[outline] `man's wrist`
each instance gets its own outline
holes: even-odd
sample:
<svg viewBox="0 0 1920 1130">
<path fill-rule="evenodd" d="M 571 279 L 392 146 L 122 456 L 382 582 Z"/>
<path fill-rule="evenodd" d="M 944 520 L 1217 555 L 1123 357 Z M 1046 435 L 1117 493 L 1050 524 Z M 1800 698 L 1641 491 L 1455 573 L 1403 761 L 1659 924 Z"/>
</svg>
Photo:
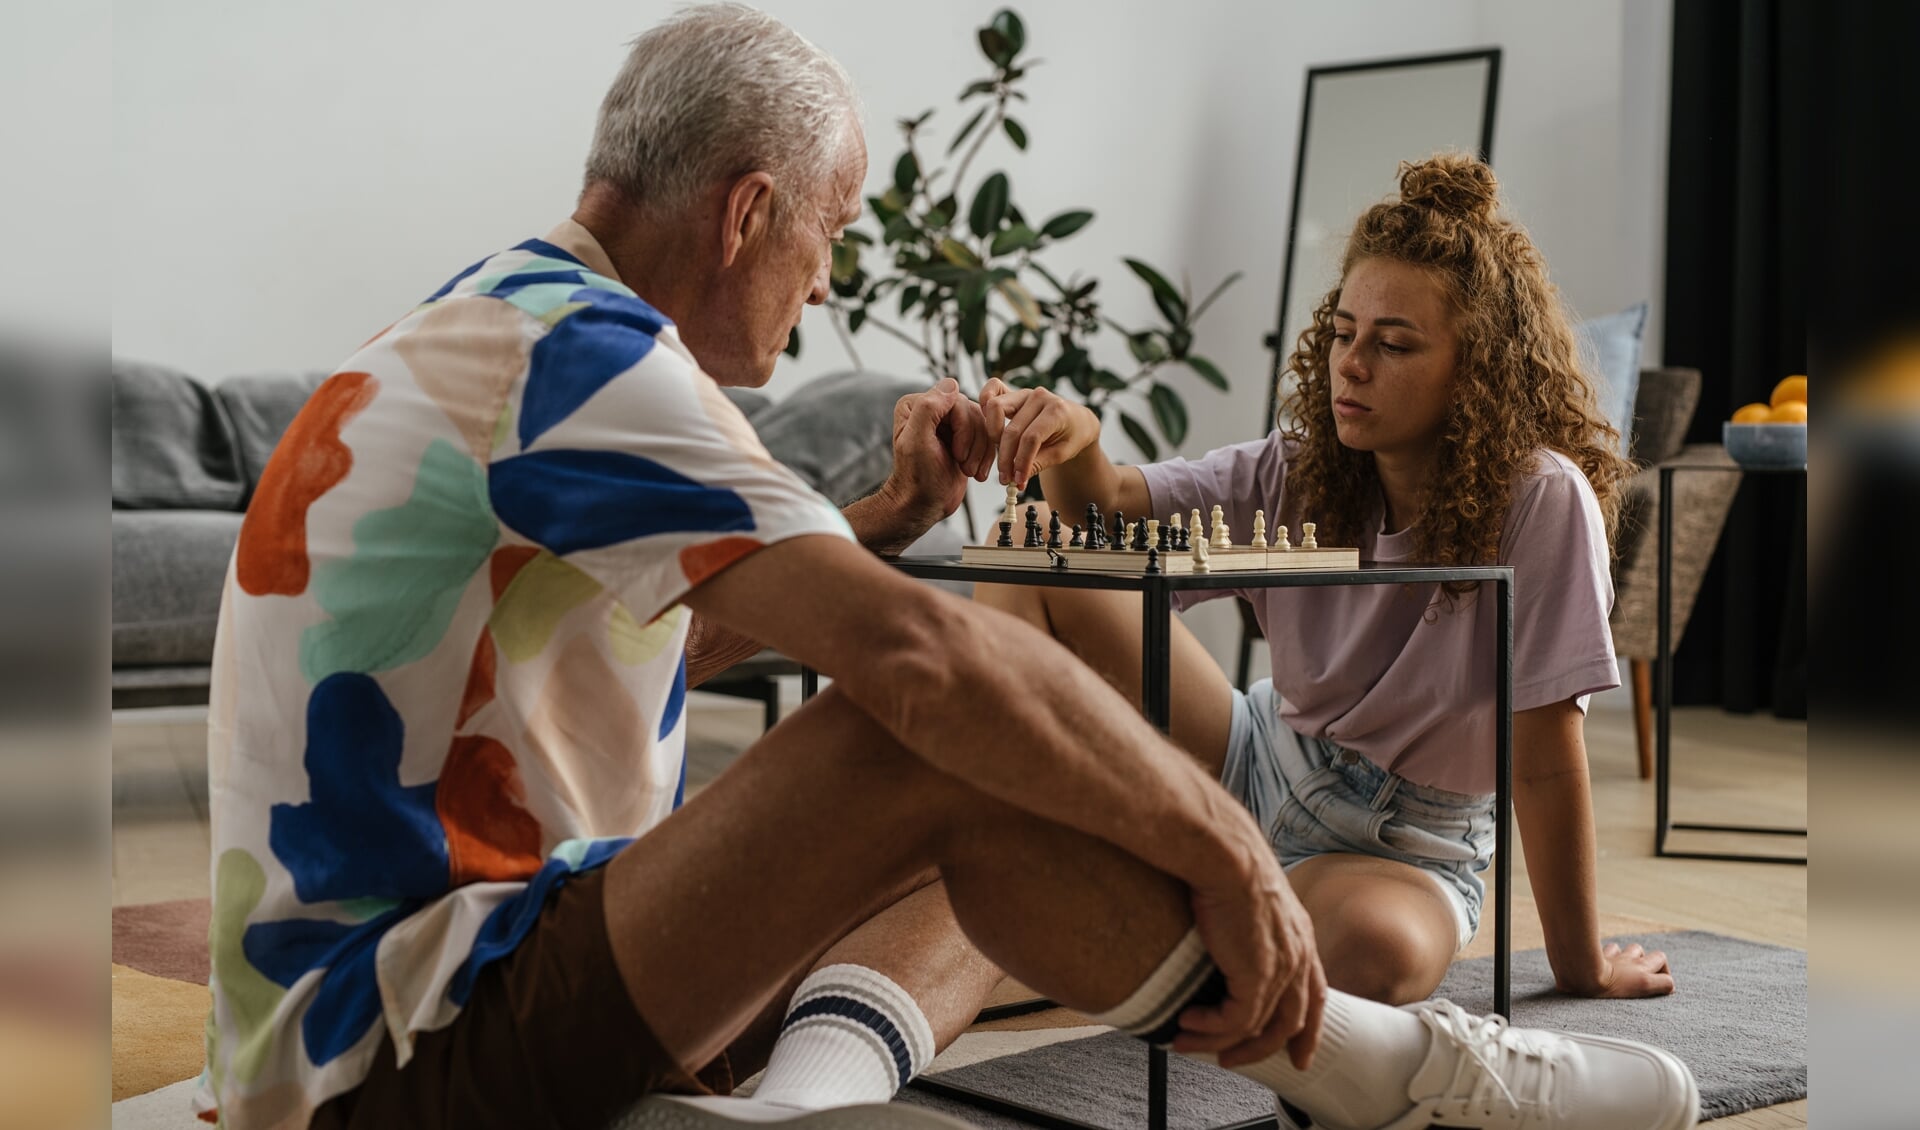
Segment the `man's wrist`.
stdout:
<svg viewBox="0 0 1920 1130">
<path fill-rule="evenodd" d="M 877 490 L 849 505 L 843 512 L 860 543 L 870 551 L 883 556 L 897 555 L 930 529 L 933 523 L 923 521 L 903 500 L 889 478 Z"/>
</svg>

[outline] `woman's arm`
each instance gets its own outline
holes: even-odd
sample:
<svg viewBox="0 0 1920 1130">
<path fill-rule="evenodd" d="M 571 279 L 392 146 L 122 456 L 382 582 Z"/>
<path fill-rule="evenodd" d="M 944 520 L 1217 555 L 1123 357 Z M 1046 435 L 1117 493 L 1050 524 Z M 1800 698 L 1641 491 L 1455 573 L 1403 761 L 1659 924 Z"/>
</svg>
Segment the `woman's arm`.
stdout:
<svg viewBox="0 0 1920 1130">
<path fill-rule="evenodd" d="M 1107 457 L 1098 441 L 1102 425 L 1088 408 L 1043 389 L 1011 389 L 995 377 L 984 386 L 980 400 L 988 434 L 996 437 L 1001 482 L 1024 485 L 1037 472 L 1048 502 L 1061 516 L 1063 522 L 1072 522 L 1090 503 L 1107 513 L 1118 510 L 1141 517 L 1150 506 L 1144 475 L 1135 467 L 1116 467 Z"/>
<path fill-rule="evenodd" d="M 1642 951 L 1639 946 L 1602 948 L 1598 922 L 1595 830 L 1583 732 L 1584 714 L 1572 699 L 1514 714 L 1514 806 L 1527 857 L 1527 868 L 1545 934 L 1546 948 L 1558 989 L 1571 994 L 1600 997 L 1642 997 L 1672 993 L 1675 984 L 1663 953 Z"/>
</svg>

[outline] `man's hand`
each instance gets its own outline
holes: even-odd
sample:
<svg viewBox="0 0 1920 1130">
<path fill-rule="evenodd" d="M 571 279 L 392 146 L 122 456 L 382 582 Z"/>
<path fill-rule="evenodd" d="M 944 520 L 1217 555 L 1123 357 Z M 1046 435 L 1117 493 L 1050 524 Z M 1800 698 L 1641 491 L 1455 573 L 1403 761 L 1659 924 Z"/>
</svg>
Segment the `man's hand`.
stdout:
<svg viewBox="0 0 1920 1130">
<path fill-rule="evenodd" d="M 926 392 L 903 396 L 895 405 L 893 436 L 893 470 L 880 492 L 908 525 L 921 533 L 952 514 L 964 499 L 969 478 L 984 482 L 991 469 L 995 450 L 982 418 L 980 407 L 964 395 L 955 381 L 948 377 Z"/>
<path fill-rule="evenodd" d="M 1646 951 L 1638 942 L 1623 948 L 1618 943 L 1609 943 L 1603 948 L 1600 983 L 1590 986 L 1556 985 L 1560 990 L 1573 995 L 1619 999 L 1640 998 L 1671 994 L 1675 988 L 1675 982 L 1664 951 Z"/>
<path fill-rule="evenodd" d="M 1265 840 L 1248 819 L 1243 856 L 1252 863 L 1252 876 L 1222 876 L 1221 881 L 1191 885 L 1194 920 L 1208 951 L 1227 981 L 1227 998 L 1217 1006 L 1189 1008 L 1181 1017 L 1182 1031 L 1172 1046 L 1177 1053 L 1215 1052 L 1222 1067 L 1264 1061 L 1285 1045 L 1296 1068 L 1307 1069 L 1318 1043 L 1327 990 L 1326 980 L 1317 952 L 1311 920 L 1291 888 Z"/>
<path fill-rule="evenodd" d="M 1001 483 L 1026 485 L 1033 475 L 1071 460 L 1100 438 L 1100 423 L 1090 409 L 1041 388 L 1012 389 L 995 377 L 984 385 L 980 400 L 986 431 L 996 444 Z"/>
</svg>

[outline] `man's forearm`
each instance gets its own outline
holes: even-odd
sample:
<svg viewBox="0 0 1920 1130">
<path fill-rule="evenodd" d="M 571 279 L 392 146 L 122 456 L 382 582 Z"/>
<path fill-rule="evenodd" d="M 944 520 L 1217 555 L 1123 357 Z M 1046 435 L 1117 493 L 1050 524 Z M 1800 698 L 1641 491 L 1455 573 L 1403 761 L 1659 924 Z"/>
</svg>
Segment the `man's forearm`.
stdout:
<svg viewBox="0 0 1920 1130">
<path fill-rule="evenodd" d="M 689 687 L 697 687 L 714 676 L 760 652 L 764 644 L 704 619 L 696 614 L 691 622 L 686 650 Z"/>
</svg>

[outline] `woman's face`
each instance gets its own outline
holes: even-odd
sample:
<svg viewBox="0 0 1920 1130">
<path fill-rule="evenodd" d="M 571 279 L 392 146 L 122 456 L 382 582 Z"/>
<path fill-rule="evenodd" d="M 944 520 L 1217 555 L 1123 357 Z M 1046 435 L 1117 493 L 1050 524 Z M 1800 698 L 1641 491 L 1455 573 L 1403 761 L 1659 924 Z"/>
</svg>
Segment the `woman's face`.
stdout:
<svg viewBox="0 0 1920 1130">
<path fill-rule="evenodd" d="M 1428 458 L 1437 448 L 1452 396 L 1458 347 L 1452 305 L 1441 285 L 1425 269 L 1393 260 L 1374 258 L 1355 263 L 1344 279 L 1333 322 L 1334 334 L 1329 360 L 1332 406 L 1338 438 L 1346 447 L 1391 457 Z"/>
</svg>

